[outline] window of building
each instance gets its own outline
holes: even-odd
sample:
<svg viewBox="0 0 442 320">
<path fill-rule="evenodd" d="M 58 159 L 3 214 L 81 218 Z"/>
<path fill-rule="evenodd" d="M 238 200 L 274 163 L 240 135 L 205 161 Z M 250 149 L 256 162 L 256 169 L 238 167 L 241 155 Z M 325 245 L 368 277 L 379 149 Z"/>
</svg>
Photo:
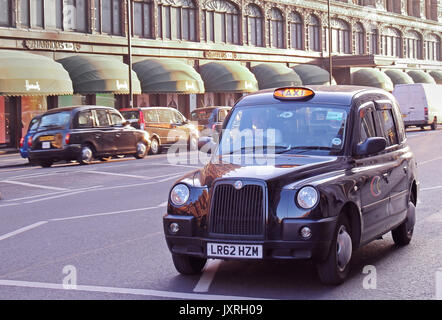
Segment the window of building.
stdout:
<svg viewBox="0 0 442 320">
<path fill-rule="evenodd" d="M 425 6 L 426 18 L 432 20 L 437 21 L 438 19 L 438 1 L 436 0 L 425 0 Z"/>
<path fill-rule="evenodd" d="M 331 19 L 332 37 L 332 52 L 337 53 L 346 54 L 351 53 L 350 40 L 350 29 L 347 23 L 342 20 L 338 19 Z M 326 48 L 327 52 L 329 47 L 328 42 L 329 41 L 328 36 L 329 36 L 328 27 L 324 28 L 325 32 L 326 44 L 327 42 Z"/>
<path fill-rule="evenodd" d="M 169 0 L 167 1 L 163 1 L 158 4 L 158 36 L 163 39 L 196 41 L 196 28 L 197 22 L 196 18 L 197 14 L 196 7 L 193 1 L 189 0 Z"/>
<path fill-rule="evenodd" d="M 245 40 L 245 44 L 256 46 L 263 46 L 263 16 L 259 7 L 253 4 L 249 4 L 244 11 L 244 20 L 245 33 L 247 36 Z"/>
<path fill-rule="evenodd" d="M 376 26 L 371 26 L 368 33 L 369 41 L 369 51 L 368 49 L 369 54 L 371 54 L 375 55 L 379 54 L 379 47 L 378 43 L 379 39 L 379 34 L 378 30 Z"/>
<path fill-rule="evenodd" d="M 320 45 L 320 25 L 319 20 L 316 16 L 311 15 L 308 20 L 308 32 L 309 42 L 308 40 L 309 45 L 309 49 L 313 51 L 320 51 L 321 46 Z"/>
<path fill-rule="evenodd" d="M 209 42 L 223 43 L 240 44 L 240 38 L 239 34 L 240 26 L 239 27 L 240 20 L 239 9 L 232 3 L 225 0 L 210 0 L 205 3 L 202 14 L 202 26 L 203 32 L 202 39 Z"/>
<path fill-rule="evenodd" d="M 7 27 L 11 26 L 11 5 L 10 0 L 0 0 L 0 26 L 4 26 Z"/>
<path fill-rule="evenodd" d="M 301 50 L 303 49 L 303 24 L 301 16 L 297 13 L 295 12 L 291 12 L 288 19 L 289 23 L 290 45 L 291 48 Z"/>
<path fill-rule="evenodd" d="M 391 28 L 387 28 L 383 30 L 381 38 L 382 50 L 382 55 L 386 56 L 401 57 L 402 57 L 402 38 L 401 33 L 397 29 Z"/>
<path fill-rule="evenodd" d="M 95 8 L 95 31 L 100 33 L 116 35 L 121 35 L 121 1 L 117 0 L 94 0 Z"/>
<path fill-rule="evenodd" d="M 441 38 L 436 35 L 432 34 L 428 34 L 425 39 L 426 53 L 426 59 L 429 60 L 438 61 L 442 60 L 441 57 Z"/>
<path fill-rule="evenodd" d="M 45 28 L 50 29 L 56 29 L 68 31 L 86 32 L 88 27 L 87 18 L 87 0 L 44 0 L 44 20 Z"/>
<path fill-rule="evenodd" d="M 284 41 L 284 19 L 282 14 L 280 10 L 276 8 L 272 8 L 269 15 L 267 29 L 268 27 L 269 42 L 272 47 L 281 48 L 285 48 Z"/>
<path fill-rule="evenodd" d="M 153 38 L 152 29 L 152 1 L 133 1 L 133 35 L 145 38 Z"/>
<path fill-rule="evenodd" d="M 20 13 L 20 25 L 24 27 L 33 28 L 44 28 L 43 21 L 44 10 L 43 4 L 43 0 L 20 0 L 19 3 L 21 15 Z"/>
<path fill-rule="evenodd" d="M 355 34 L 355 54 L 359 55 L 363 55 L 365 52 L 365 34 L 364 29 L 361 23 L 356 23 L 354 27 Z"/>
<path fill-rule="evenodd" d="M 408 15 L 411 16 L 416 17 L 420 17 L 420 1 L 422 0 L 408 0 L 407 3 Z"/>
<path fill-rule="evenodd" d="M 422 59 L 423 57 L 422 52 L 423 54 L 423 48 L 422 37 L 417 32 L 413 31 L 409 31 L 406 35 L 406 46 L 407 44 L 406 52 L 406 56 L 407 58 L 418 59 Z"/>
<path fill-rule="evenodd" d="M 401 12 L 401 0 L 386 0 L 386 8 L 388 12 L 391 12 L 400 14 Z"/>
</svg>

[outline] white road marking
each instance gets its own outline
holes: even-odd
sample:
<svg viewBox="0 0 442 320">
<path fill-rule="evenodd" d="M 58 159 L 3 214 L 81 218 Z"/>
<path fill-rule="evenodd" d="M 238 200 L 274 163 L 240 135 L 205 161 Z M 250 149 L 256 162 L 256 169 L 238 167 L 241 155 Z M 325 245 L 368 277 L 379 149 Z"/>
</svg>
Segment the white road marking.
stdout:
<svg viewBox="0 0 442 320">
<path fill-rule="evenodd" d="M 85 188 L 71 189 L 67 191 L 61 191 L 49 193 L 40 194 L 31 196 L 24 197 L 20 198 L 6 199 L 3 201 L 11 202 L 25 200 L 43 197 L 59 195 L 60 194 L 66 194 L 67 192 L 68 196 L 71 192 L 84 191 L 92 190 L 97 188 L 101 188 L 102 186 L 100 185 L 98 186 L 87 187 Z M 43 200 L 47 199 L 49 198 L 45 198 Z"/>
<path fill-rule="evenodd" d="M 12 232 L 6 234 L 2 236 L 0 236 L 0 241 L 14 236 L 21 233 L 25 232 L 40 226 L 44 224 L 48 223 L 48 221 L 41 221 L 31 225 L 21 228 Z"/>
<path fill-rule="evenodd" d="M 140 208 L 125 210 L 111 212 L 107 212 L 94 214 L 85 215 L 68 217 L 63 218 L 49 219 L 49 221 L 62 221 L 79 219 L 86 218 L 96 217 L 101 216 L 114 215 L 118 214 L 135 212 L 156 209 L 159 207 L 157 206 L 153 207 L 150 207 Z"/>
<path fill-rule="evenodd" d="M 199 281 L 193 290 L 195 292 L 208 292 L 211 284 L 218 269 L 221 263 L 221 260 L 214 260 L 210 259 L 207 263 L 207 264 L 201 277 Z"/>
<path fill-rule="evenodd" d="M 4 180 L 0 182 L 6 183 L 19 185 L 24 186 L 39 188 L 47 189 L 51 190 L 62 191 L 66 191 L 70 189 L 56 187 L 40 185 L 36 184 L 32 184 L 23 182 L 15 181 Z"/>
<path fill-rule="evenodd" d="M 420 191 L 426 191 L 431 190 L 442 189 L 442 186 L 435 186 L 433 187 L 421 188 Z"/>
<path fill-rule="evenodd" d="M 89 170 L 84 172 L 89 173 L 94 173 L 98 174 L 109 175 L 125 177 L 142 179 L 151 180 L 157 179 L 159 178 L 170 177 L 171 175 L 170 173 L 168 174 L 157 176 L 152 177 L 146 176 L 135 175 L 109 172 L 99 171 L 98 171 Z"/>
<path fill-rule="evenodd" d="M 158 207 L 166 207 L 168 203 L 168 201 L 166 201 L 158 205 Z"/>
<path fill-rule="evenodd" d="M 439 157 L 437 158 L 424 161 L 418 163 L 418 166 L 429 163 L 434 161 L 441 160 L 442 160 L 442 157 Z"/>
<path fill-rule="evenodd" d="M 52 283 L 35 282 L 12 280 L 0 280 L 0 286 L 10 286 L 27 288 L 46 289 L 70 291 L 80 291 L 104 293 L 135 295 L 177 299 L 196 300 L 267 300 L 266 298 L 262 298 L 239 296 L 220 295 L 212 294 L 203 294 L 180 292 L 176 292 L 156 290 L 144 289 L 124 288 L 100 286 L 80 285 L 76 285 L 76 287 L 67 289 L 62 284 Z"/>
</svg>

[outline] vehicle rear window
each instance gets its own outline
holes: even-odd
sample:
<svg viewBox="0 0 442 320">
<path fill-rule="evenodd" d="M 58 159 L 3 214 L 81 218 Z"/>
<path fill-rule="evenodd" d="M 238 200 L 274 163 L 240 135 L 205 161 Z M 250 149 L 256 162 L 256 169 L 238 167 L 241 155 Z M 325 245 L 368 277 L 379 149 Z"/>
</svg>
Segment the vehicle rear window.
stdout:
<svg viewBox="0 0 442 320">
<path fill-rule="evenodd" d="M 70 117 L 70 112 L 60 112 L 56 113 L 53 113 L 45 115 L 42 116 L 40 121 L 39 123 L 38 130 L 44 130 L 54 128 L 60 128 L 64 127 L 69 123 Z"/>
<path fill-rule="evenodd" d="M 210 110 L 194 110 L 191 114 L 191 120 L 194 121 L 207 121 L 210 117 L 212 113 L 212 112 L 211 108 Z"/>
<path fill-rule="evenodd" d="M 221 109 L 220 111 L 219 109 L 218 116 L 218 122 L 223 122 L 226 117 L 228 114 L 229 110 L 227 109 Z"/>
<path fill-rule="evenodd" d="M 121 111 L 121 113 L 127 121 L 128 120 L 138 120 L 139 118 L 139 111 Z"/>
</svg>

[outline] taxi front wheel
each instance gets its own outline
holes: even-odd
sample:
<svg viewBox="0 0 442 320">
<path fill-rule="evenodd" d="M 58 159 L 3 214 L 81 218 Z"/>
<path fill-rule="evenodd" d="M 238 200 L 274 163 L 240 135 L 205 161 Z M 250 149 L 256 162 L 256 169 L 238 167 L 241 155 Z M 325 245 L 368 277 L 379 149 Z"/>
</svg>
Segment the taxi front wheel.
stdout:
<svg viewBox="0 0 442 320">
<path fill-rule="evenodd" d="M 178 272 L 184 275 L 193 275 L 201 273 L 201 272 L 205 265 L 208 259 L 179 254 L 172 254 L 172 256 L 173 262 L 175 267 Z"/>
<path fill-rule="evenodd" d="M 317 263 L 317 269 L 319 277 L 324 284 L 333 285 L 341 284 L 346 278 L 349 272 L 349 267 L 353 251 L 351 233 L 350 225 L 347 218 L 342 215 L 338 220 L 337 225 L 327 258 L 323 261 Z"/>
</svg>

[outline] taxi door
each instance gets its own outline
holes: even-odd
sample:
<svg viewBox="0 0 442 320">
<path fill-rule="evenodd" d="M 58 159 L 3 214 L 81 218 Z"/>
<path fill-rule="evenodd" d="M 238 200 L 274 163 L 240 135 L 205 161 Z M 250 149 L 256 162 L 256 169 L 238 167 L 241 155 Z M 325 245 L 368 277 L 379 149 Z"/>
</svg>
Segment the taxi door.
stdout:
<svg viewBox="0 0 442 320">
<path fill-rule="evenodd" d="M 361 211 L 363 223 L 362 238 L 362 242 L 369 241 L 387 230 L 386 222 L 389 216 L 388 210 L 389 206 L 389 195 L 391 186 L 389 176 L 394 167 L 394 163 L 389 160 L 387 152 L 385 150 L 377 154 L 355 158 L 355 166 L 353 169 L 356 179 L 355 183 L 360 193 Z M 354 136 L 358 136 L 357 143 L 363 143 L 368 137 L 384 137 L 375 106 L 374 102 L 369 102 L 362 105 L 359 110 L 358 125 Z"/>
</svg>

